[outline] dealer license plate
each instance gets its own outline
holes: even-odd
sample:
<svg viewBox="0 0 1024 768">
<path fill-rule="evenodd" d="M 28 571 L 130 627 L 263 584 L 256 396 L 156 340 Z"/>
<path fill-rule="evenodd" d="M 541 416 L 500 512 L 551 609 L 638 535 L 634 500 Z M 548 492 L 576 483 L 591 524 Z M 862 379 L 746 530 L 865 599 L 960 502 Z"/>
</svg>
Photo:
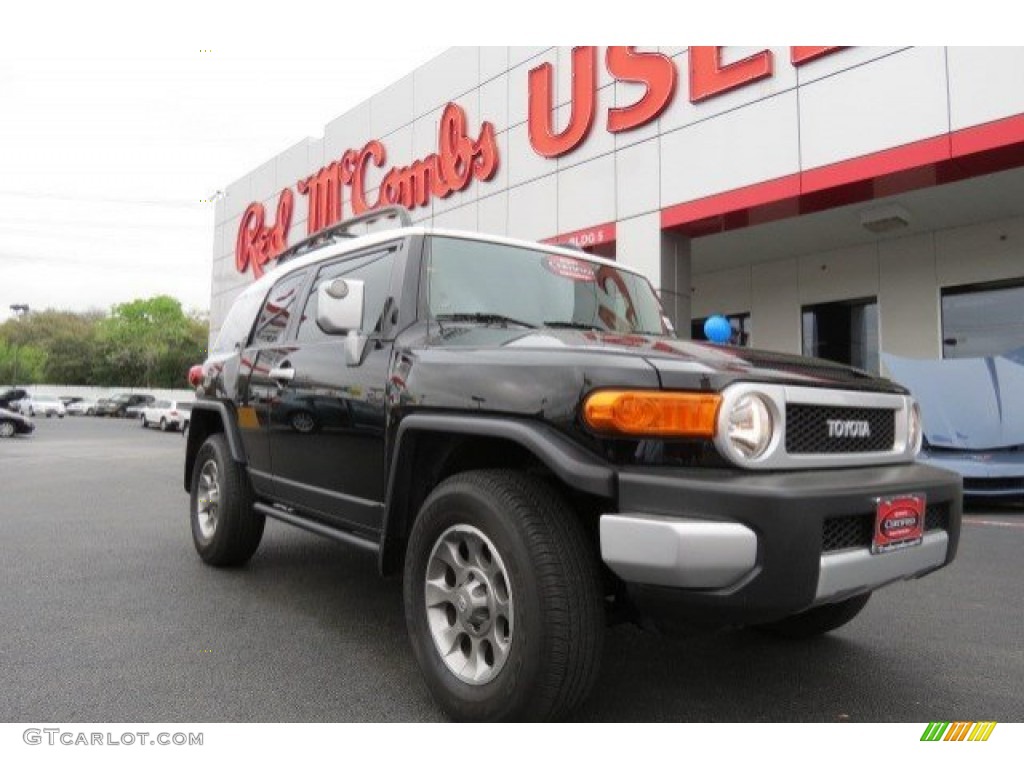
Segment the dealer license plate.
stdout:
<svg viewBox="0 0 1024 768">
<path fill-rule="evenodd" d="M 921 494 L 911 494 L 903 496 L 884 498 L 877 500 L 873 539 L 871 551 L 877 554 L 920 544 L 923 538 L 926 504 L 925 496 Z"/>
</svg>

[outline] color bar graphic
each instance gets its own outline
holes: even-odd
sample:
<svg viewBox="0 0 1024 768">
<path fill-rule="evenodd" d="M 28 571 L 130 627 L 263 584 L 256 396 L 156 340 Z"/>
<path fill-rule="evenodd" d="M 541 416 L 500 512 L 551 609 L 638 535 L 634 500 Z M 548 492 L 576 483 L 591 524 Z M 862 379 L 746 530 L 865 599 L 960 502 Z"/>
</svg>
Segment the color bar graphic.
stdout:
<svg viewBox="0 0 1024 768">
<path fill-rule="evenodd" d="M 930 722 L 921 737 L 920 741 L 987 741 L 997 723 L 993 721 L 984 721 L 982 722 Z"/>
</svg>

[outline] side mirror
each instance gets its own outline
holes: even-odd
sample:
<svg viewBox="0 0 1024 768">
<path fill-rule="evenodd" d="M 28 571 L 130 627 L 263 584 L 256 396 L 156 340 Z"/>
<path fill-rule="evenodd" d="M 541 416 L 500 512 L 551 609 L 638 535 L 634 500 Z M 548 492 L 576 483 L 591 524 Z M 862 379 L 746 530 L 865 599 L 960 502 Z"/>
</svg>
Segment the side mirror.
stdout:
<svg viewBox="0 0 1024 768">
<path fill-rule="evenodd" d="M 360 330 L 363 322 L 364 300 L 364 282 L 359 280 L 347 280 L 342 277 L 320 284 L 317 289 L 317 324 L 327 334 L 341 334 Z"/>
<path fill-rule="evenodd" d="M 364 309 L 364 281 L 339 278 L 322 283 L 317 289 L 317 324 L 327 334 L 346 334 L 345 345 L 346 364 L 355 367 L 361 363 L 367 339 L 366 335 L 361 333 Z"/>
</svg>

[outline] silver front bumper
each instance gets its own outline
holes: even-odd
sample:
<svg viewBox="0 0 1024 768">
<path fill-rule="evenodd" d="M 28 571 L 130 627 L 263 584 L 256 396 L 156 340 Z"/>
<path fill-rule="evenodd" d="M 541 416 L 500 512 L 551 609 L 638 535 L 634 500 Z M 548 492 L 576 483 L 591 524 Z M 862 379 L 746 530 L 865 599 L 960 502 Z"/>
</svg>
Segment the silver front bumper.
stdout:
<svg viewBox="0 0 1024 768">
<path fill-rule="evenodd" d="M 892 582 L 916 577 L 941 566 L 945 563 L 949 542 L 947 532 L 939 530 L 926 533 L 919 545 L 876 555 L 865 549 L 848 550 L 822 555 L 814 605 L 838 601 L 844 598 L 876 589 Z"/>
<path fill-rule="evenodd" d="M 737 582 L 755 568 L 757 556 L 757 536 L 751 529 L 739 523 L 638 514 L 602 515 L 600 522 L 601 556 L 610 569 L 625 581 L 653 585 L 697 589 L 724 588 Z"/>
<path fill-rule="evenodd" d="M 608 514 L 600 518 L 600 542 L 602 559 L 614 573 L 627 582 L 690 589 L 722 589 L 738 583 L 752 572 L 757 565 L 758 540 L 754 531 L 741 523 L 643 514 Z M 940 530 L 926 533 L 920 545 L 875 555 L 866 548 L 829 553 L 821 555 L 817 587 L 813 605 L 828 603 L 876 589 L 890 583 L 922 575 L 945 564 L 949 541 L 947 533 Z M 786 568 L 785 563 L 773 563 L 768 568 Z"/>
</svg>

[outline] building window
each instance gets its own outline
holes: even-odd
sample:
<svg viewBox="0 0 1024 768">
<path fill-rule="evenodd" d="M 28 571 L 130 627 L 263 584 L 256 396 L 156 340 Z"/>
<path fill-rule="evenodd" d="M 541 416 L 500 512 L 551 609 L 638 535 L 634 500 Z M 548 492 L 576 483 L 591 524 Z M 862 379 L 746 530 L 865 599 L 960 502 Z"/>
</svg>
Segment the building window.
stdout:
<svg viewBox="0 0 1024 768">
<path fill-rule="evenodd" d="M 877 374 L 879 370 L 878 325 L 878 313 L 876 298 L 861 299 L 804 306 L 802 312 L 802 348 L 803 354 L 857 367 Z"/>
<path fill-rule="evenodd" d="M 999 355 L 1024 347 L 1024 281 L 1004 281 L 979 285 L 959 286 L 941 291 L 943 358 L 981 357 Z"/>
<path fill-rule="evenodd" d="M 726 315 L 732 328 L 732 335 L 729 341 L 730 345 L 745 347 L 749 346 L 751 323 L 749 313 Z M 691 320 L 691 336 L 692 340 L 707 341 L 704 331 L 704 325 L 709 317 L 702 317 Z"/>
</svg>

